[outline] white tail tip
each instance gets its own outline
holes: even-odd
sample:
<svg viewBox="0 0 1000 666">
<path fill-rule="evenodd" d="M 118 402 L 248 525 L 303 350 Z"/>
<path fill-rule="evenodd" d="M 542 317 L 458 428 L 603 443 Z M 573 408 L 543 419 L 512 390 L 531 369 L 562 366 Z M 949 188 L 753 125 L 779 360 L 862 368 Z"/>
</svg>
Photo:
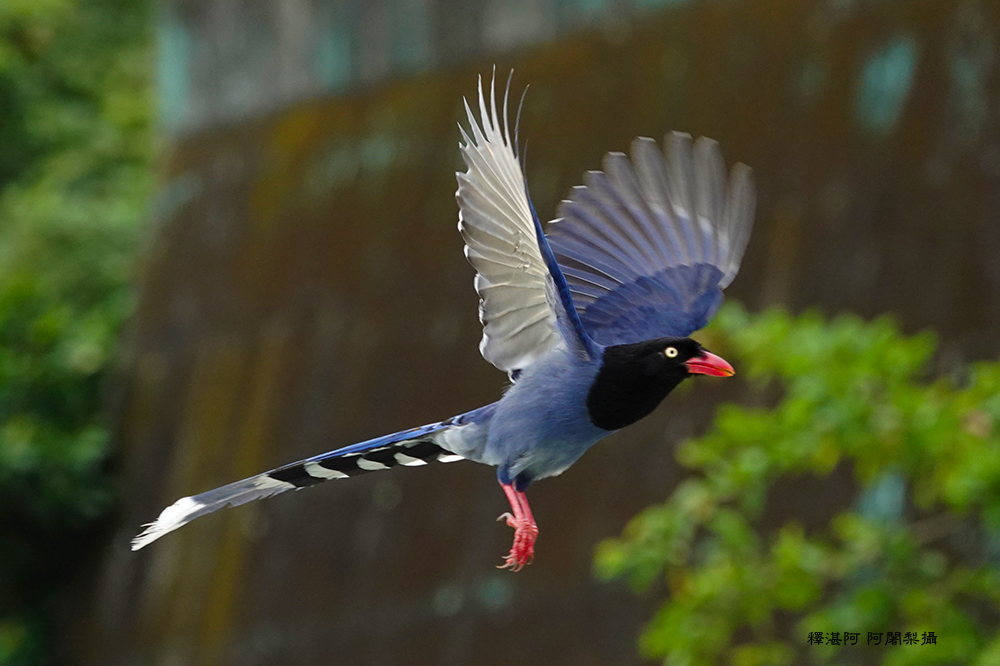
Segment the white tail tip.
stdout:
<svg viewBox="0 0 1000 666">
<path fill-rule="evenodd" d="M 163 510 L 155 522 L 146 525 L 144 530 L 131 541 L 131 550 L 136 551 L 172 531 L 186 524 L 198 515 L 200 510 L 206 506 L 189 497 L 183 497 Z"/>
</svg>

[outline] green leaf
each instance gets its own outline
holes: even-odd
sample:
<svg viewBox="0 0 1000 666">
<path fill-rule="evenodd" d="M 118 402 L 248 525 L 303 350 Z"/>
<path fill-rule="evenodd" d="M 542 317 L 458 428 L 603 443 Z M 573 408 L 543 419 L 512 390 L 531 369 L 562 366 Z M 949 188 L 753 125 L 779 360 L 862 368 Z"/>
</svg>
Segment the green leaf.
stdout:
<svg viewBox="0 0 1000 666">
<path fill-rule="evenodd" d="M 604 577 L 625 577 L 643 587 L 663 576 L 671 593 L 641 637 L 641 652 L 670 664 L 854 663 L 857 647 L 806 644 L 809 632 L 860 632 L 863 647 L 869 631 L 934 631 L 941 638 L 933 649 L 903 646 L 865 655 L 883 664 L 990 663 L 997 661 L 1000 595 L 1000 362 L 971 365 L 965 385 L 927 378 L 926 365 L 935 352 L 936 338 L 928 332 L 905 337 L 887 316 L 868 322 L 847 314 L 828 321 L 813 311 L 795 317 L 776 309 L 753 315 L 732 303 L 721 310 L 707 336 L 749 379 L 746 405 L 721 405 L 707 434 L 682 443 L 676 456 L 693 474 L 663 504 L 646 510 L 630 523 L 622 536 L 599 547 L 598 567 Z M 812 524 L 792 506 L 773 506 L 777 488 L 793 480 L 822 479 L 836 472 L 853 476 L 854 496 L 830 497 L 838 513 L 826 524 Z"/>
</svg>

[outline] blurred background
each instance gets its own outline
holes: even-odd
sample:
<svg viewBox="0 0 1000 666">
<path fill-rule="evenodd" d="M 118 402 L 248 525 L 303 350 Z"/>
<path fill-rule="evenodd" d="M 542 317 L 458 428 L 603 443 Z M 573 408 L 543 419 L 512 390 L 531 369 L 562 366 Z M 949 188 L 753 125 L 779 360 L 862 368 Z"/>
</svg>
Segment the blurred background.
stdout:
<svg viewBox="0 0 1000 666">
<path fill-rule="evenodd" d="M 1000 368 L 1000 120 L 1000 4 L 981 0 L 3 0 L 0 4 L 0 664 L 366 664 L 377 665 L 538 664 L 1000 664 Z M 466 463 L 376 474 L 213 514 L 134 554 L 127 547 L 138 528 L 174 500 L 319 452 L 459 413 L 497 399 L 506 378 L 480 358 L 473 271 L 462 255 L 454 196 L 462 102 L 494 67 L 517 95 L 529 84 L 520 126 L 532 196 L 542 219 L 605 153 L 674 129 L 718 139 L 728 160 L 752 165 L 758 185 L 757 225 L 727 308 L 705 336 L 747 379 L 691 382 L 651 417 L 591 450 L 569 473 L 530 490 L 541 533 L 536 563 L 518 575 L 494 569 L 510 545 L 510 529 L 493 521 L 507 507 L 490 468 Z M 861 632 L 856 647 L 831 638 L 833 632 Z M 891 632 L 914 633 L 915 644 L 889 642 Z"/>
</svg>

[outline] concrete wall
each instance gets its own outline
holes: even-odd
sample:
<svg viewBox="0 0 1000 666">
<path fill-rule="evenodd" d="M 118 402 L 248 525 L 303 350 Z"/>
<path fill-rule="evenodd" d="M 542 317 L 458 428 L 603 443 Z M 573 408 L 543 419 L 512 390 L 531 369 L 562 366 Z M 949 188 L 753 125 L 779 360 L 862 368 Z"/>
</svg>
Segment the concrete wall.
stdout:
<svg viewBox="0 0 1000 666">
<path fill-rule="evenodd" d="M 543 43 L 585 27 L 614 31 L 621 30 L 630 16 L 642 15 L 665 5 L 685 4 L 685 0 L 399 0 L 163 0 L 158 29 L 160 48 L 159 71 L 164 127 L 172 133 L 186 133 L 270 112 L 293 102 L 325 94 L 356 92 L 387 80 L 452 67 L 475 58 L 494 57 Z"/>
</svg>

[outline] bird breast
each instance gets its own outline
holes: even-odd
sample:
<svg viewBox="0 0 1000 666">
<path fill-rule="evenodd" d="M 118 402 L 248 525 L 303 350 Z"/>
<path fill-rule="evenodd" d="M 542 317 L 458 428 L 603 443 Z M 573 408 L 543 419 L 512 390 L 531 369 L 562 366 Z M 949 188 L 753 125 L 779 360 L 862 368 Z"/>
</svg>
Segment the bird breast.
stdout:
<svg viewBox="0 0 1000 666">
<path fill-rule="evenodd" d="M 513 476 L 527 470 L 534 479 L 559 474 L 598 440 L 609 433 L 596 427 L 589 417 L 586 404 L 588 391 L 598 371 L 599 362 L 586 362 L 564 348 L 556 348 L 525 371 L 499 402 L 496 413 L 491 421 L 486 452 Z"/>
</svg>

